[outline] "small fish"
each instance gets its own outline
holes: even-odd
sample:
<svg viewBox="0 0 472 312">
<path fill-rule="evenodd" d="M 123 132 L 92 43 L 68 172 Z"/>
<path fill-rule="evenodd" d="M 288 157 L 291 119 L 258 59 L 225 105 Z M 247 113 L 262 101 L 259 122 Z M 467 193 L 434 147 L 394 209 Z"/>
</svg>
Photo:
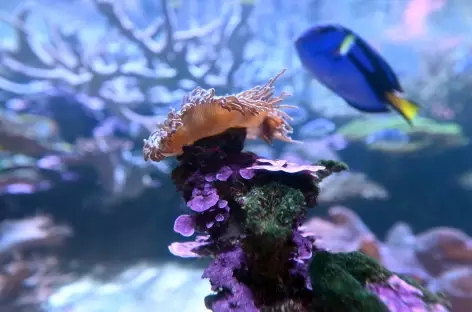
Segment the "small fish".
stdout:
<svg viewBox="0 0 472 312">
<path fill-rule="evenodd" d="M 368 145 L 379 143 L 406 144 L 410 142 L 410 137 L 408 134 L 401 130 L 393 128 L 386 128 L 388 129 L 383 129 L 375 132 L 371 134 L 365 138 L 364 142 Z"/>
<path fill-rule="evenodd" d="M 402 95 L 403 90 L 396 75 L 386 61 L 367 43 L 361 38 L 350 30 L 340 25 L 324 25 L 313 27 L 304 32 L 295 42 L 295 46 L 302 65 L 321 83 L 342 98 L 351 106 L 363 112 L 381 113 L 390 111 L 389 106 L 400 113 L 406 121 L 410 124 L 419 111 L 419 105 L 409 100 L 405 99 Z"/>
</svg>

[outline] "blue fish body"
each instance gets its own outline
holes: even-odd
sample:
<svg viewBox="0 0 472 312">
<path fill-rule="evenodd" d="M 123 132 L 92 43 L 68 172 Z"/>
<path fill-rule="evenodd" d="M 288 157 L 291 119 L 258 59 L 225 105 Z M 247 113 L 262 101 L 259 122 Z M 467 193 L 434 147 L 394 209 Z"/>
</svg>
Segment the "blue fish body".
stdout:
<svg viewBox="0 0 472 312">
<path fill-rule="evenodd" d="M 403 90 L 393 70 L 383 58 L 361 38 L 350 30 L 340 25 L 325 25 L 312 27 L 303 33 L 295 42 L 295 47 L 303 67 L 313 75 L 317 80 L 342 98 L 350 105 L 361 111 L 374 113 L 389 112 L 391 106 L 398 111 L 410 122 L 417 112 L 419 106 L 398 96 Z M 343 47 L 347 38 L 352 38 L 352 42 L 343 54 Z"/>
</svg>

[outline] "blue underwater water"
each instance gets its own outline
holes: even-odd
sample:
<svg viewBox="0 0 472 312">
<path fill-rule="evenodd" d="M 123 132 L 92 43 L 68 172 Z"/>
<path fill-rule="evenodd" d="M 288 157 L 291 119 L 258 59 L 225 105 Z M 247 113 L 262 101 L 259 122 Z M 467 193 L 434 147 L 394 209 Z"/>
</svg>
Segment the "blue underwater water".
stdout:
<svg viewBox="0 0 472 312">
<path fill-rule="evenodd" d="M 444 292 L 452 302 L 452 312 L 465 312 L 472 302 L 472 277 L 472 167 L 471 125 L 472 49 L 470 33 L 472 11 L 466 1 L 397 0 L 393 1 L 317 0 L 284 1 L 278 0 L 119 0 L 21 1 L 0 2 L 0 279 L 12 287 L 0 288 L 0 311 L 102 312 L 113 311 L 150 312 L 208 311 L 203 299 L 214 290 L 202 274 L 211 259 L 189 259 L 173 256 L 172 242 L 192 241 L 203 232 L 207 234 L 228 218 L 230 203 L 207 190 L 192 195 L 201 207 L 220 207 L 201 230 L 196 219 L 187 219 L 191 232 L 177 232 L 177 217 L 195 212 L 194 201 L 184 198 L 177 187 L 181 172 L 172 172 L 180 160 L 169 153 L 162 161 L 144 161 L 143 142 L 166 120 L 173 120 L 180 110 L 191 109 L 182 122 L 199 126 L 187 135 L 204 139 L 205 130 L 230 125 L 237 117 L 245 121 L 254 116 L 233 111 L 232 119 L 218 123 L 228 111 L 215 106 L 203 112 L 187 107 L 214 92 L 218 96 L 237 94 L 266 83 L 286 68 L 286 72 L 274 82 L 275 96 L 287 91 L 280 108 L 296 142 L 287 142 L 276 136 L 271 145 L 260 138 L 268 125 L 257 125 L 256 136 L 245 141 L 245 149 L 263 158 L 288 160 L 278 170 L 289 174 L 291 163 L 309 166 L 322 160 L 335 160 L 348 164 L 349 170 L 334 174 L 322 181 L 315 208 L 308 210 L 304 226 L 320 238 L 319 246 L 337 252 L 374 250 L 378 261 L 390 270 L 420 278 L 427 289 Z M 419 104 L 421 110 L 410 126 L 390 105 L 389 112 L 373 113 L 357 111 L 321 82 L 356 84 L 347 71 L 326 72 L 326 79 L 317 80 L 300 60 L 294 45 L 298 37 L 313 25 L 339 24 L 352 30 L 373 47 L 393 69 L 403 89 L 403 97 Z M 204 176 L 206 183 L 227 182 L 220 171 L 215 177 Z M 374 79 L 369 82 L 380 90 L 383 85 Z M 345 57 L 330 53 L 329 58 Z"/>
</svg>

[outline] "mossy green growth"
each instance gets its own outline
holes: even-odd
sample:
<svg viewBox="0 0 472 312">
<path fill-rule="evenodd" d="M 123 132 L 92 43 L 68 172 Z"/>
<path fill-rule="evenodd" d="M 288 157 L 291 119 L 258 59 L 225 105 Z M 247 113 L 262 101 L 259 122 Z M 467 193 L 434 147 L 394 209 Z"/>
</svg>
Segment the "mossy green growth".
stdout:
<svg viewBox="0 0 472 312">
<path fill-rule="evenodd" d="M 294 222 L 304 211 L 305 207 L 305 199 L 303 193 L 295 189 L 279 183 L 274 182 L 267 184 L 253 187 L 246 195 L 242 197 L 243 203 L 242 207 L 246 212 L 245 226 L 248 230 L 256 235 L 270 237 L 268 238 L 283 239 L 291 235 Z"/>
<path fill-rule="evenodd" d="M 320 165 L 326 167 L 329 172 L 331 172 L 338 173 L 342 171 L 349 170 L 349 168 L 347 164 L 343 162 L 339 161 L 331 160 L 321 160 L 317 163 Z"/>
<path fill-rule="evenodd" d="M 412 127 L 400 116 L 392 115 L 393 116 L 381 117 L 375 116 L 357 119 L 350 122 L 338 129 L 337 133 L 342 134 L 348 141 L 362 141 L 368 136 L 378 131 L 385 129 L 397 129 L 404 132 L 410 136 L 410 142 L 405 143 L 391 142 L 376 142 L 368 145 L 369 149 L 377 150 L 392 153 L 409 153 L 425 149 L 432 146 L 441 148 L 463 146 L 470 142 L 463 133 L 462 129 L 458 124 L 450 122 L 440 122 L 424 117 L 418 117 L 414 119 Z"/>
<path fill-rule="evenodd" d="M 381 282 L 386 280 L 393 274 L 385 268 L 374 259 L 360 252 L 338 253 L 333 254 L 325 252 L 325 256 L 329 254 L 330 261 L 334 262 L 351 275 L 364 286 L 368 282 Z"/>
<path fill-rule="evenodd" d="M 314 306 L 320 304 L 325 307 L 329 307 L 329 312 L 335 312 L 339 311 L 350 312 L 388 312 L 389 310 L 378 297 L 364 288 L 366 282 L 385 281 L 392 274 L 380 265 L 373 259 L 359 252 L 343 253 L 332 253 L 321 251 L 315 253 L 309 268 L 311 281 L 313 289 L 313 296 Z"/>
</svg>

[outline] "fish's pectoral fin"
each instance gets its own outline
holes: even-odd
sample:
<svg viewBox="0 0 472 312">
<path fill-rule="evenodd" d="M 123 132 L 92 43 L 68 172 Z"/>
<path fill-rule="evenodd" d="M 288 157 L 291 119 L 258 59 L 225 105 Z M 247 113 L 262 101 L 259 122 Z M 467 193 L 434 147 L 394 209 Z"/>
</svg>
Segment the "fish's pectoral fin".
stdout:
<svg viewBox="0 0 472 312">
<path fill-rule="evenodd" d="M 344 56 L 349 53 L 355 42 L 355 36 L 351 34 L 350 34 L 346 36 L 342 42 L 338 50 L 339 55 Z"/>
<path fill-rule="evenodd" d="M 412 121 L 417 115 L 421 107 L 416 103 L 410 100 L 404 98 L 391 92 L 387 92 L 386 97 L 387 101 L 396 109 L 409 124 L 413 126 Z"/>
</svg>

